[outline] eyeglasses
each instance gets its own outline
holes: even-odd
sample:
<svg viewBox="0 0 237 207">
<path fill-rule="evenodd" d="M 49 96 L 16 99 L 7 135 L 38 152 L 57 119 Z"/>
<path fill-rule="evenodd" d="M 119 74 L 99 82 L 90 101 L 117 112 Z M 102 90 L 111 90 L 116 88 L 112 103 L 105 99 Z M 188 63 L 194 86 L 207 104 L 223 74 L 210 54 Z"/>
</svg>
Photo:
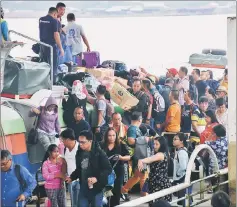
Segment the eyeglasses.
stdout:
<svg viewBox="0 0 237 207">
<path fill-rule="evenodd" d="M 1 166 L 6 166 L 10 160 L 6 160 L 8 161 L 3 161 L 5 162 L 1 161 Z"/>
<path fill-rule="evenodd" d="M 90 141 L 78 141 L 80 145 L 83 145 L 89 142 Z"/>
</svg>

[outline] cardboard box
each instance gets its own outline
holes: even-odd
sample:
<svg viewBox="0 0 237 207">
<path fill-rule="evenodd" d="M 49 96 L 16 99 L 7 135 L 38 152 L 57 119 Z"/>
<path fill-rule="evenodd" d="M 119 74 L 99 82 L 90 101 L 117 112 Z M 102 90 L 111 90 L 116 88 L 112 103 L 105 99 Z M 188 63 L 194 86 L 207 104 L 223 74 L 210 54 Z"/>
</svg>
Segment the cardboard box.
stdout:
<svg viewBox="0 0 237 207">
<path fill-rule="evenodd" d="M 114 80 L 118 80 L 120 82 L 125 85 L 127 85 L 128 81 L 128 80 L 118 77 L 114 77 Z"/>
<path fill-rule="evenodd" d="M 86 72 L 92 75 L 96 78 L 99 79 L 97 78 L 102 78 L 102 79 L 106 77 L 114 77 L 114 71 L 113 69 L 105 68 L 97 68 L 93 69 L 86 69 Z"/>
<path fill-rule="evenodd" d="M 123 109 L 125 110 L 129 110 L 130 109 L 138 104 L 139 100 L 131 94 L 123 87 L 119 84 L 115 82 L 110 93 L 112 100 Z"/>
</svg>

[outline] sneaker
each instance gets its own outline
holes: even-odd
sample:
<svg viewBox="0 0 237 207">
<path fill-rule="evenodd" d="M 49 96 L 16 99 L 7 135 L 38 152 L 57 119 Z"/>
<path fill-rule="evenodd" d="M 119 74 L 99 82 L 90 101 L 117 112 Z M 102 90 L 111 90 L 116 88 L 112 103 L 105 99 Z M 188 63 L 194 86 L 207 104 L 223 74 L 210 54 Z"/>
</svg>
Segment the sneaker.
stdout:
<svg viewBox="0 0 237 207">
<path fill-rule="evenodd" d="M 130 201 L 131 199 L 131 197 L 127 194 L 123 194 L 124 198 L 125 198 L 124 201 Z"/>
</svg>

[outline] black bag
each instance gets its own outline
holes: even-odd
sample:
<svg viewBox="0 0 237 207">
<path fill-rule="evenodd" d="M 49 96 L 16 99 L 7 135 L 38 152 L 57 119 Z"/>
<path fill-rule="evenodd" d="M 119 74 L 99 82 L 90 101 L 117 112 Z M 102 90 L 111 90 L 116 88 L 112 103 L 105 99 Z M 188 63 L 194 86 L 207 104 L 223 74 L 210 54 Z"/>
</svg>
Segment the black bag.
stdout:
<svg viewBox="0 0 237 207">
<path fill-rule="evenodd" d="M 39 116 L 37 116 L 34 122 L 33 127 L 30 131 L 28 135 L 28 144 L 37 144 L 38 140 L 38 133 L 36 129 L 37 128 Z"/>
</svg>

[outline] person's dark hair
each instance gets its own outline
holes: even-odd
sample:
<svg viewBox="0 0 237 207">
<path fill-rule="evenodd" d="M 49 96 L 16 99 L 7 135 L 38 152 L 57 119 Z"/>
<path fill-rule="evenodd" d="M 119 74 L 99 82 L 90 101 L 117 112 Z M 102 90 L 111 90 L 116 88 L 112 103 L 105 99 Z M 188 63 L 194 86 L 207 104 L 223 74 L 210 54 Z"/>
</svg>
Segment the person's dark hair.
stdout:
<svg viewBox="0 0 237 207">
<path fill-rule="evenodd" d="M 116 149 L 120 144 L 120 141 L 118 137 L 118 135 L 113 127 L 109 127 L 107 131 L 105 133 L 104 138 L 102 143 L 102 147 L 104 150 L 108 150 L 109 141 L 108 140 L 108 135 L 110 131 L 114 131 L 116 135 L 115 146 Z"/>
<path fill-rule="evenodd" d="M 105 95 L 106 91 L 106 86 L 102 85 L 99 85 L 97 88 L 97 92 L 101 95 Z"/>
<path fill-rule="evenodd" d="M 149 80 L 144 79 L 146 80 L 142 80 L 142 84 L 148 89 L 150 89 L 151 83 L 151 81 Z"/>
<path fill-rule="evenodd" d="M 62 139 L 66 139 L 75 140 L 76 139 L 75 136 L 74 130 L 70 128 L 69 128 L 65 129 L 65 130 L 61 132 L 60 136 Z"/>
<path fill-rule="evenodd" d="M 60 2 L 58 4 L 57 2 L 56 8 L 63 7 L 67 8 L 66 7 L 66 5 L 64 3 Z"/>
<path fill-rule="evenodd" d="M 79 135 L 79 137 L 82 136 L 86 137 L 86 139 L 90 141 L 93 140 L 93 135 L 91 131 L 83 130 Z"/>
<path fill-rule="evenodd" d="M 106 100 L 108 100 L 110 103 L 111 99 L 110 93 L 107 89 L 104 95 Z"/>
<path fill-rule="evenodd" d="M 211 201 L 211 205 L 214 207 L 230 207 L 231 204 L 230 199 L 228 194 L 223 191 L 217 191 L 217 192 L 213 194 Z"/>
<path fill-rule="evenodd" d="M 189 75 L 189 81 L 191 85 L 194 85 L 195 84 L 194 79 L 192 75 Z"/>
<path fill-rule="evenodd" d="M 158 151 L 159 152 L 163 153 L 167 153 L 168 156 L 168 152 L 169 152 L 167 140 L 164 136 L 161 136 L 159 137 L 154 138 L 154 141 L 158 141 L 160 143 L 160 147 Z"/>
<path fill-rule="evenodd" d="M 194 100 L 194 96 L 195 96 L 194 92 L 192 90 L 188 90 L 187 92 L 188 96 L 191 100 Z"/>
<path fill-rule="evenodd" d="M 211 123 L 218 123 L 218 121 L 216 117 L 215 112 L 212 110 L 207 110 L 205 113 L 205 115 L 211 118 Z"/>
<path fill-rule="evenodd" d="M 142 113 L 140 112 L 133 112 L 131 116 L 131 120 L 133 121 L 137 121 L 141 119 L 142 119 Z"/>
<path fill-rule="evenodd" d="M 57 8 L 53 7 L 50 7 L 48 13 L 51 14 L 55 12 L 57 12 L 58 14 L 58 12 Z"/>
<path fill-rule="evenodd" d="M 113 115 L 117 115 L 121 113 L 115 112 L 112 114 L 112 118 L 115 116 Z"/>
<path fill-rule="evenodd" d="M 133 81 L 132 83 L 137 82 L 137 81 L 141 83 L 142 85 L 142 82 L 140 78 L 136 77 L 135 78 L 134 76 Z"/>
<path fill-rule="evenodd" d="M 50 156 L 55 149 L 59 147 L 55 144 L 51 144 L 51 146 L 50 144 L 47 150 L 43 159 L 42 164 L 43 166 L 43 164 Z"/>
<path fill-rule="evenodd" d="M 176 89 L 172 89 L 170 93 L 171 93 L 172 97 L 176 100 L 180 99 L 179 98 L 179 91 Z"/>
<path fill-rule="evenodd" d="M 198 103 L 208 103 L 208 98 L 205 96 L 201 96 L 199 99 Z"/>
<path fill-rule="evenodd" d="M 200 70 L 200 69 L 193 69 L 193 71 L 195 71 L 195 72 L 199 77 L 201 73 Z"/>
<path fill-rule="evenodd" d="M 164 200 L 160 199 L 162 200 L 159 200 L 153 203 L 151 207 L 171 207 L 171 205 L 168 201 Z"/>
<path fill-rule="evenodd" d="M 185 73 L 186 76 L 188 73 L 188 69 L 186 67 L 182 66 L 181 65 L 180 70 L 184 73 Z"/>
<path fill-rule="evenodd" d="M 9 150 L 1 150 L 1 160 L 7 159 L 8 160 L 12 159 L 12 156 Z"/>
<path fill-rule="evenodd" d="M 75 15 L 72 13 L 68 13 L 67 16 L 67 21 L 75 21 Z"/>
<path fill-rule="evenodd" d="M 216 101 L 216 106 L 219 107 L 227 104 L 226 103 L 226 102 L 224 98 L 217 98 Z"/>
<path fill-rule="evenodd" d="M 213 79 L 213 72 L 211 70 L 207 70 L 208 74 L 209 72 L 210 78 L 212 81 Z"/>
<path fill-rule="evenodd" d="M 186 148 L 187 145 L 187 136 L 182 132 L 177 133 L 175 136 L 178 136 L 180 140 L 180 142 L 181 140 Z"/>
<path fill-rule="evenodd" d="M 216 99 L 216 95 L 214 90 L 211 88 L 209 88 L 208 91 L 209 94 L 212 95 L 213 98 Z"/>
<path fill-rule="evenodd" d="M 213 132 L 215 133 L 217 137 L 225 137 L 226 135 L 226 128 L 221 124 L 218 125 L 213 128 Z"/>
<path fill-rule="evenodd" d="M 168 78 L 165 80 L 165 84 L 173 84 L 174 82 L 174 80 L 170 78 Z"/>
</svg>

